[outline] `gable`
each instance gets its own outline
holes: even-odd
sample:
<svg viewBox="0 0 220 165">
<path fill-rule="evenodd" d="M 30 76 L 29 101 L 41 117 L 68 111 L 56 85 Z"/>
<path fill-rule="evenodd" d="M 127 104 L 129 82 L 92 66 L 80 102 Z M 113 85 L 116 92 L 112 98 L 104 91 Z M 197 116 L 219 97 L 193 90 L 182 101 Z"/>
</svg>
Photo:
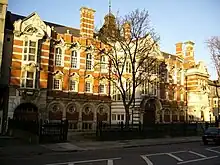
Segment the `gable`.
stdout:
<svg viewBox="0 0 220 165">
<path fill-rule="evenodd" d="M 43 22 L 39 16 L 39 15 L 35 12 L 33 13 L 24 19 L 22 20 L 20 19 L 14 22 L 14 29 L 15 35 L 27 34 L 31 35 L 35 34 L 35 35 L 40 37 L 44 37 L 45 35 L 49 37 L 51 36 L 51 28 Z"/>
</svg>

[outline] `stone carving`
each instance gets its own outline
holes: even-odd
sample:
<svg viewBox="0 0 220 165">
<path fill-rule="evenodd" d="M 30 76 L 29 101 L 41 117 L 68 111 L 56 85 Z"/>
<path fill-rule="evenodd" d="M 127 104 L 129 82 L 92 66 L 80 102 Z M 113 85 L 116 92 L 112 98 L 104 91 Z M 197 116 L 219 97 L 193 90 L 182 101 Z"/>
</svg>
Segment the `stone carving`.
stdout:
<svg viewBox="0 0 220 165">
<path fill-rule="evenodd" d="M 22 20 L 15 21 L 14 26 L 14 34 L 17 36 L 19 36 L 23 34 L 24 33 L 32 34 L 36 34 L 36 35 L 41 38 L 46 35 L 45 34 L 49 37 L 51 36 L 51 31 L 50 27 L 43 22 L 38 15 L 38 14 L 34 12 L 26 18 Z"/>
<path fill-rule="evenodd" d="M 39 69 L 37 65 L 33 62 L 29 62 L 31 63 L 24 64 L 22 65 L 22 69 L 23 71 L 34 72 L 37 70 L 35 69 Z"/>
</svg>

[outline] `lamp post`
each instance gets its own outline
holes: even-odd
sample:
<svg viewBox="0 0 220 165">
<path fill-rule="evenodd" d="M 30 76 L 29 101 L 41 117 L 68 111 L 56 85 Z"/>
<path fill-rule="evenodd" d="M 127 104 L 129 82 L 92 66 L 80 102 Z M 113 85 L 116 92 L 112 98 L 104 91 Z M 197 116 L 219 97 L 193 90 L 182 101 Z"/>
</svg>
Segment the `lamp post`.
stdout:
<svg viewBox="0 0 220 165">
<path fill-rule="evenodd" d="M 218 104 L 218 112 L 217 117 L 216 126 L 219 126 L 219 100 L 218 87 L 219 87 L 218 80 L 216 80 L 214 81 L 214 85 L 216 88 L 216 92 Z"/>
<path fill-rule="evenodd" d="M 187 75 L 185 75 L 186 85 L 185 89 L 186 91 L 186 122 L 188 122 L 188 95 L 187 82 Z M 185 73 L 187 71 L 186 69 Z"/>
</svg>

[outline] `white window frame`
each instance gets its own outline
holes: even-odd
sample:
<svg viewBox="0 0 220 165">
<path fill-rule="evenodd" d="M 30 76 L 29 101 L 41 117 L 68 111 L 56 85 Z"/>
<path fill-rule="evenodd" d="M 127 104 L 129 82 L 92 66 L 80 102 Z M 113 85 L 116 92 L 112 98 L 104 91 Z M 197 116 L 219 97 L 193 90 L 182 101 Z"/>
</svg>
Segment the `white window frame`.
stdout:
<svg viewBox="0 0 220 165">
<path fill-rule="evenodd" d="M 106 94 L 106 85 L 104 83 L 100 83 L 99 86 L 99 93 L 102 94 Z M 103 92 L 102 92 L 100 87 L 102 86 L 103 84 Z"/>
<path fill-rule="evenodd" d="M 61 79 L 53 78 L 53 82 L 52 86 L 53 90 L 62 90 L 62 80 Z M 54 86 L 55 80 L 58 80 L 59 82 L 59 89 L 55 89 Z"/>
<path fill-rule="evenodd" d="M 107 63 L 108 65 L 107 60 L 107 56 L 103 55 L 102 55 L 100 59 L 100 64 L 101 62 L 100 66 L 100 70 L 102 73 L 106 73 L 108 71 L 107 68 Z"/>
<path fill-rule="evenodd" d="M 22 61 L 23 62 L 25 63 L 30 62 L 34 62 L 36 63 L 37 61 L 38 43 L 38 41 L 36 40 L 32 40 L 27 37 L 25 37 L 23 46 Z M 34 60 L 32 60 L 30 61 L 29 58 L 29 54 L 33 56 L 34 56 Z M 32 49 L 35 48 L 35 53 L 29 53 L 29 52 L 32 47 Z M 30 46 L 30 44 L 31 42 L 35 42 L 35 47 Z M 26 48 L 26 53 L 25 51 Z M 27 46 L 26 44 L 27 42 Z M 26 56 L 26 60 L 25 58 Z"/>
<path fill-rule="evenodd" d="M 63 54 L 64 50 L 60 47 L 55 47 L 54 54 L 54 65 L 60 67 L 58 66 L 63 66 L 63 62 L 64 52 Z M 58 60 L 57 55 L 61 56 L 60 57 L 60 65 L 57 65 L 57 58 Z M 57 49 L 61 50 L 61 53 L 57 54 L 57 50 L 56 52 Z"/>
<path fill-rule="evenodd" d="M 92 91 L 92 82 L 90 81 L 86 81 L 85 84 L 85 92 L 88 93 L 92 93 L 93 89 Z M 90 89 L 88 92 L 87 88 L 87 83 L 91 84 L 90 85 L 89 89 Z"/>
<path fill-rule="evenodd" d="M 80 54 L 79 51 L 75 50 L 72 50 L 71 53 L 71 68 L 75 69 L 79 69 L 80 62 L 79 64 L 80 57 L 79 54 Z M 73 63 L 73 60 L 75 60 L 75 63 Z M 75 66 L 75 68 L 73 64 L 77 65 Z M 75 53 L 75 56 L 72 54 Z"/>
<path fill-rule="evenodd" d="M 94 69 L 93 66 L 93 57 L 92 53 L 86 53 L 86 60 L 85 59 L 86 65 L 85 63 L 86 67 L 86 70 L 92 71 Z M 89 62 L 91 62 L 91 68 L 87 68 L 87 62 L 91 61 Z M 91 58 L 90 59 L 88 58 L 87 57 L 89 55 L 91 55 Z"/>
<path fill-rule="evenodd" d="M 70 79 L 69 86 L 71 88 L 69 88 L 71 92 L 78 92 L 78 81 L 75 79 Z M 76 89 L 70 89 L 72 88 L 72 84 L 73 80 L 75 83 L 75 87 L 74 88 Z"/>
<path fill-rule="evenodd" d="M 35 72 L 31 72 L 29 73 L 33 73 L 33 78 L 29 78 L 28 79 L 27 74 L 29 71 L 22 71 L 21 75 L 20 86 L 21 88 L 34 89 L 35 89 L 36 77 L 36 70 Z M 32 87 L 27 87 L 27 80 L 33 80 L 33 87 L 31 88 Z M 23 83 L 24 85 L 25 86 L 22 85 Z"/>
</svg>

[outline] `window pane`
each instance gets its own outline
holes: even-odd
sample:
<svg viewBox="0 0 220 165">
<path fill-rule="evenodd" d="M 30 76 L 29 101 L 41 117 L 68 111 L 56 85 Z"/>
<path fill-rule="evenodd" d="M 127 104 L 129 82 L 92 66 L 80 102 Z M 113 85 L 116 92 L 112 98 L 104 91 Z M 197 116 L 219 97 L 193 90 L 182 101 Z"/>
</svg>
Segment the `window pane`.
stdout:
<svg viewBox="0 0 220 165">
<path fill-rule="evenodd" d="M 70 83 L 70 90 L 75 91 L 76 89 L 76 82 L 73 80 L 71 80 Z"/>
<path fill-rule="evenodd" d="M 86 56 L 86 69 L 91 70 L 92 68 L 92 56 L 89 52 Z"/>
<path fill-rule="evenodd" d="M 33 55 L 29 54 L 29 61 L 35 61 L 35 55 Z"/>
<path fill-rule="evenodd" d="M 28 41 L 25 41 L 25 46 L 28 46 Z"/>
<path fill-rule="evenodd" d="M 27 47 L 24 48 L 24 53 L 27 53 Z"/>
<path fill-rule="evenodd" d="M 99 89 L 100 93 L 104 93 L 104 85 L 102 84 L 100 84 Z"/>
<path fill-rule="evenodd" d="M 55 61 L 55 65 L 57 66 L 61 66 L 62 58 L 62 52 L 60 48 L 56 48 Z"/>
<path fill-rule="evenodd" d="M 24 60 L 27 60 L 27 55 L 24 55 Z"/>
<path fill-rule="evenodd" d="M 121 115 L 121 120 L 124 120 L 124 114 Z"/>
<path fill-rule="evenodd" d="M 88 82 L 86 82 L 86 92 L 90 92 L 90 83 Z"/>
<path fill-rule="evenodd" d="M 117 120 L 120 120 L 120 115 L 118 113 L 117 118 Z"/>
<path fill-rule="evenodd" d="M 32 47 L 36 47 L 36 42 L 32 41 L 30 41 L 30 46 Z"/>
<path fill-rule="evenodd" d="M 60 89 L 60 80 L 58 80 L 54 79 L 54 85 L 53 83 L 54 89 Z"/>
<path fill-rule="evenodd" d="M 27 79 L 26 82 L 26 87 L 29 88 L 33 88 L 33 80 L 31 80 Z"/>
<path fill-rule="evenodd" d="M 34 54 L 35 54 L 35 50 L 37 49 L 34 48 L 29 48 L 29 53 Z"/>
<path fill-rule="evenodd" d="M 77 52 L 76 51 L 72 51 L 71 60 L 71 67 L 73 68 L 77 68 Z"/>
<path fill-rule="evenodd" d="M 32 72 L 27 72 L 27 78 L 29 78 L 33 79 L 34 75 L 34 73 Z"/>
</svg>

